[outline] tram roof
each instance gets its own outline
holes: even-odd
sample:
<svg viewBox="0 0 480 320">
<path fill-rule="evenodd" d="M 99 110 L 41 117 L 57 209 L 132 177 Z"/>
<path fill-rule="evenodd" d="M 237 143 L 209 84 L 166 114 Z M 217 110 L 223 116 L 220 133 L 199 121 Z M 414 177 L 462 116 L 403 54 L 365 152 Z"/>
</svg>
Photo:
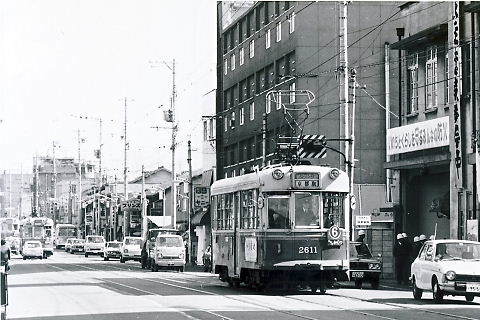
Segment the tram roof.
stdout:
<svg viewBox="0 0 480 320">
<path fill-rule="evenodd" d="M 262 187 L 263 191 L 267 191 L 290 190 L 290 178 L 288 177 L 290 172 L 315 173 L 320 173 L 322 180 L 334 168 L 325 166 L 303 165 L 289 166 L 291 165 L 277 165 L 264 168 L 262 170 L 234 177 L 218 180 L 213 183 L 211 187 L 211 195 L 215 195 L 227 193 L 231 193 L 237 191 L 254 189 Z M 327 191 L 348 192 L 348 177 L 345 172 L 339 170 L 340 174 L 336 180 L 332 189 L 331 187 L 320 189 L 323 191 Z M 272 176 L 273 171 L 277 170 L 278 168 L 284 173 L 285 177 L 281 180 L 275 180 Z M 288 185 L 284 182 L 288 181 Z"/>
</svg>

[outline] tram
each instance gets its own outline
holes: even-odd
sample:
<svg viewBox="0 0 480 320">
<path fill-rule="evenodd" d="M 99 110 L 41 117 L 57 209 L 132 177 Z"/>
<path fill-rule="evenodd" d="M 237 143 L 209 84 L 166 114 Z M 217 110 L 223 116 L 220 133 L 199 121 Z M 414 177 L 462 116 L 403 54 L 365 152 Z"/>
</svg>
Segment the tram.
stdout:
<svg viewBox="0 0 480 320">
<path fill-rule="evenodd" d="M 21 240 L 20 253 L 26 240 L 39 240 L 42 244 L 43 249 L 44 253 L 44 259 L 53 254 L 53 220 L 49 218 L 43 217 L 30 217 L 20 220 L 19 227 L 19 232 Z"/>
<path fill-rule="evenodd" d="M 267 167 L 259 171 L 216 181 L 211 187 L 212 201 L 212 235 L 213 269 L 220 279 L 232 286 L 237 286 L 242 283 L 256 289 L 281 285 L 292 289 L 298 285 L 307 286 L 315 293 L 318 289 L 322 294 L 337 279 L 346 279 L 349 266 L 349 217 L 347 205 L 349 183 L 347 174 L 337 168 L 308 165 L 284 165 L 281 164 Z"/>
</svg>

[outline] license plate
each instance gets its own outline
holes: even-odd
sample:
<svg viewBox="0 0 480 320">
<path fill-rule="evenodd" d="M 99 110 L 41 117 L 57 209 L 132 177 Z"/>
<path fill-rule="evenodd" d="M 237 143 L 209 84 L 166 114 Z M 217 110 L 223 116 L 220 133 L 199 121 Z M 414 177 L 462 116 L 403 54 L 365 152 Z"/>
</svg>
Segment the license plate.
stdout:
<svg viewBox="0 0 480 320">
<path fill-rule="evenodd" d="M 466 286 L 466 292 L 469 292 L 480 293 L 480 284 L 474 283 L 467 283 Z"/>
<path fill-rule="evenodd" d="M 173 266 L 175 264 L 173 262 L 169 262 L 168 264 L 169 266 Z"/>
<path fill-rule="evenodd" d="M 364 276 L 364 272 L 359 271 L 355 271 L 351 273 L 351 277 L 354 278 L 363 278 Z"/>
</svg>

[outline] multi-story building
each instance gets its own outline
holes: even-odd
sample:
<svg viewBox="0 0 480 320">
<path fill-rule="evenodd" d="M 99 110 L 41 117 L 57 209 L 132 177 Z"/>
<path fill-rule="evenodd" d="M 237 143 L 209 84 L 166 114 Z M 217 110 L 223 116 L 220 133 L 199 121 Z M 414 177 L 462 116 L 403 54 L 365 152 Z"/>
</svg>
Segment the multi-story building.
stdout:
<svg viewBox="0 0 480 320">
<path fill-rule="evenodd" d="M 340 105 L 338 76 L 339 58 L 339 14 L 341 2 L 300 2 L 284 1 L 266 2 L 260 1 L 253 4 L 241 15 L 227 24 L 223 19 L 231 9 L 224 3 L 218 3 L 218 68 L 216 117 L 217 167 L 218 178 L 238 175 L 261 163 L 263 151 L 262 126 L 263 114 L 266 114 L 266 157 L 267 163 L 275 157 L 276 144 L 278 136 L 292 134 L 285 120 L 284 106 L 298 105 L 299 99 L 306 99 L 299 93 L 293 95 L 294 90 L 308 90 L 313 93 L 315 98 L 310 104 L 308 117 L 291 111 L 293 117 L 301 118 L 295 134 L 322 134 L 331 139 L 343 138 L 343 109 Z M 387 23 L 390 16 L 398 10 L 398 4 L 391 2 L 354 2 L 348 5 L 348 54 L 351 67 L 356 69 L 358 83 L 381 102 L 385 101 L 384 61 L 385 53 L 385 42 L 391 42 L 396 40 L 394 23 Z M 364 93 L 357 98 L 355 157 L 356 161 L 355 183 L 385 184 L 385 175 L 383 165 L 385 158 L 384 138 L 385 128 L 385 111 Z M 327 158 L 311 162 L 344 167 L 342 156 L 338 153 L 328 151 Z M 266 94 L 272 90 L 291 90 L 292 94 L 266 98 Z M 341 142 L 330 141 L 328 145 L 340 150 Z"/>
<path fill-rule="evenodd" d="M 391 45 L 391 49 L 401 52 L 401 58 L 398 62 L 400 86 L 396 95 L 392 97 L 392 103 L 399 103 L 400 117 L 387 133 L 387 151 L 389 158 L 385 168 L 393 170 L 393 176 L 402 210 L 396 220 L 397 228 L 413 234 L 435 234 L 440 238 L 478 239 L 478 196 L 475 158 L 476 144 L 478 140 L 477 70 L 475 60 L 479 53 L 474 41 L 478 36 L 478 23 L 476 18 L 479 7 L 476 3 L 454 2 L 409 2 L 401 5 L 399 16 L 403 20 L 397 35 L 406 37 Z"/>
<path fill-rule="evenodd" d="M 20 218 L 30 216 L 32 203 L 32 192 L 31 188 L 32 178 L 32 174 L 14 173 L 5 170 L 0 176 L 0 216 L 5 217 L 11 217 Z"/>
</svg>

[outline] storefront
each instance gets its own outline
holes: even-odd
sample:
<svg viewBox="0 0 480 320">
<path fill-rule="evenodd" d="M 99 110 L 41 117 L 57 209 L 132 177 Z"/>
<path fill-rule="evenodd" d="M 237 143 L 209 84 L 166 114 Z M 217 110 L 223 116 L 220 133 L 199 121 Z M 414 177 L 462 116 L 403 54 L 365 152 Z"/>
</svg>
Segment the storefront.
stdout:
<svg viewBox="0 0 480 320">
<path fill-rule="evenodd" d="M 422 234 L 428 236 L 436 234 L 438 238 L 450 238 L 451 223 L 455 223 L 450 220 L 450 169 L 449 136 L 449 116 L 415 123 L 387 130 L 387 155 L 391 156 L 392 160 L 386 163 L 385 167 L 392 170 L 392 189 L 399 201 L 400 209 L 394 218 L 396 233 L 405 232 L 411 237 Z"/>
</svg>

